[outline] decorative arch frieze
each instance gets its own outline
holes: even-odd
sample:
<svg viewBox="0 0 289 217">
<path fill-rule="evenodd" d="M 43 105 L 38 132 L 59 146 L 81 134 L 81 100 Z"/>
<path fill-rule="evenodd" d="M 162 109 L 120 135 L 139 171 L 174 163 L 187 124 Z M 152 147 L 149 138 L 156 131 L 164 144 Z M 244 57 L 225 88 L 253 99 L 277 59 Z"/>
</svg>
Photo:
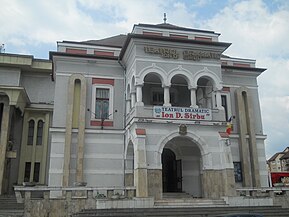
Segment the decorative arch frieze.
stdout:
<svg viewBox="0 0 289 217">
<path fill-rule="evenodd" d="M 205 68 L 199 71 L 194 74 L 192 87 L 195 88 L 197 88 L 197 83 L 200 78 L 203 77 L 209 78 L 212 82 L 214 86 L 217 90 L 221 90 L 222 88 L 222 82 L 220 78 L 214 72 L 210 70 L 206 67 L 203 67 Z"/>
<path fill-rule="evenodd" d="M 137 82 L 139 84 L 143 84 L 145 76 L 151 73 L 152 73 L 158 76 L 160 79 L 162 83 L 162 85 L 169 86 L 169 83 L 167 77 L 167 72 L 165 70 L 158 66 L 157 67 L 155 63 L 152 63 L 152 65 L 144 68 L 144 69 L 140 71 L 139 76 Z"/>
<path fill-rule="evenodd" d="M 171 81 L 174 76 L 178 75 L 183 77 L 187 82 L 189 89 L 192 87 L 193 83 L 192 74 L 189 70 L 185 69 L 180 65 L 179 66 L 175 68 L 170 71 L 169 70 L 168 77 L 168 81 L 171 85 Z"/>
</svg>

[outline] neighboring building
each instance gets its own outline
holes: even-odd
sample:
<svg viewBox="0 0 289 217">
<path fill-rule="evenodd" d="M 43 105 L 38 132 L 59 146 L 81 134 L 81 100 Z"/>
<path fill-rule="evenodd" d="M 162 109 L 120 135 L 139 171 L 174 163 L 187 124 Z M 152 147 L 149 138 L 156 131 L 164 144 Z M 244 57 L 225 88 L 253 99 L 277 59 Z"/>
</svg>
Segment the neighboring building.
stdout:
<svg viewBox="0 0 289 217">
<path fill-rule="evenodd" d="M 284 151 L 282 152 L 275 153 L 267 162 L 268 166 L 270 172 L 278 172 L 289 171 L 289 147 L 286 147 Z"/>
<path fill-rule="evenodd" d="M 54 84 L 51 79 L 52 69 L 52 62 L 48 60 L 33 59 L 33 56 L 0 53 L 0 137 L 0 194 L 9 194 L 13 193 L 13 185 L 20 184 L 25 181 L 30 182 L 34 181 L 40 184 L 47 184 L 49 146 L 49 128 L 51 125 L 51 121 L 53 109 L 54 91 Z"/>
<path fill-rule="evenodd" d="M 49 53 L 53 68 L 50 61 L 36 60 L 29 56 L 1 54 L 1 58 L 15 58 L 13 63 L 9 60 L 0 62 L 1 117 L 2 121 L 1 133 L 0 172 L 0 184 L 13 168 L 3 169 L 12 153 L 8 152 L 4 163 L 6 150 L 10 150 L 10 134 L 14 135 L 13 142 L 17 146 L 13 171 L 20 172 L 7 181 L 10 187 L 2 187 L 1 194 L 12 189 L 12 184 L 32 181 L 50 186 L 63 187 L 78 185 L 97 187 L 118 187 L 135 186 L 137 198 L 150 196 L 159 199 L 164 192 L 185 192 L 197 197 L 214 198 L 236 195 L 235 187 L 263 187 L 268 186 L 264 141 L 266 137 L 263 133 L 258 92 L 257 77 L 266 69 L 256 68 L 254 60 L 235 58 L 222 55 L 231 43 L 218 42 L 220 34 L 210 31 L 185 28 L 164 23 L 159 25 L 139 24 L 134 26 L 132 33 L 103 39 L 80 42 L 63 41 L 58 43 L 58 51 Z M 226 122 L 230 117 L 234 117 L 232 135 L 226 134 Z M 22 98 L 14 99 L 14 89 Z M 24 60 L 30 64 L 23 64 Z"/>
<path fill-rule="evenodd" d="M 269 171 L 274 172 L 282 171 L 281 163 L 280 159 L 284 154 L 283 152 L 280 152 L 276 153 L 269 159 L 267 163 L 268 165 Z"/>
<path fill-rule="evenodd" d="M 282 171 L 288 171 L 289 173 L 289 151 L 288 151 L 280 158 L 282 167 Z"/>
</svg>

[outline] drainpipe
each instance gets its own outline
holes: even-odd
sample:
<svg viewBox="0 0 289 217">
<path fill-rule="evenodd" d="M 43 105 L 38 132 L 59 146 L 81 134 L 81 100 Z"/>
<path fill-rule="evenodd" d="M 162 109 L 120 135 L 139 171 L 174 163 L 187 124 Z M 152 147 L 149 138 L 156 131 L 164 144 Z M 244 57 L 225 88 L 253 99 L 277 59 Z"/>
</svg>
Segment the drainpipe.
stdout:
<svg viewBox="0 0 289 217">
<path fill-rule="evenodd" d="M 123 70 L 123 76 L 124 92 L 124 98 L 123 109 L 124 113 L 123 118 L 124 116 L 123 125 L 124 132 L 123 139 L 123 161 L 124 165 L 123 170 L 123 187 L 125 187 L 125 171 L 126 163 L 125 158 L 126 136 L 126 105 L 126 87 L 126 68 L 124 64 L 123 64 L 119 58 L 118 57 L 118 62 L 122 68 Z"/>
</svg>

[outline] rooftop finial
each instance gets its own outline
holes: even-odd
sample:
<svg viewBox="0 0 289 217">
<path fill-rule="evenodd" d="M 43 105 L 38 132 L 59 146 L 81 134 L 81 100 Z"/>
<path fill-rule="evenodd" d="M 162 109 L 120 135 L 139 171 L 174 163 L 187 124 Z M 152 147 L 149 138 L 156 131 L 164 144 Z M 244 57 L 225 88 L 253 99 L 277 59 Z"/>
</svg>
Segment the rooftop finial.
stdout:
<svg viewBox="0 0 289 217">
<path fill-rule="evenodd" d="M 164 19 L 163 17 L 164 22 L 165 24 L 167 20 L 166 16 L 166 13 L 164 13 Z"/>
</svg>

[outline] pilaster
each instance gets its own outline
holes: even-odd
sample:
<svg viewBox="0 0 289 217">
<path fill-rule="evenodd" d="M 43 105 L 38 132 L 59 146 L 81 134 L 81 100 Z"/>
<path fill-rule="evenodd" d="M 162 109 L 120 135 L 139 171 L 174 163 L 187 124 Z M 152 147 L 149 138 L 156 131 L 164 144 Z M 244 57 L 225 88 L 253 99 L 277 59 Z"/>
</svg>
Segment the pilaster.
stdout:
<svg viewBox="0 0 289 217">
<path fill-rule="evenodd" d="M 78 125 L 78 141 L 77 146 L 78 144 L 77 159 L 76 177 L 76 181 L 80 183 L 81 182 L 83 182 L 83 166 L 84 150 L 85 130 L 85 124 L 86 104 L 86 81 L 84 77 L 82 75 L 81 78 L 81 82 L 80 101 L 80 108 L 79 115 L 78 120 L 79 118 Z"/>
<path fill-rule="evenodd" d="M 8 140 L 10 124 L 10 106 L 8 102 L 5 102 L 4 104 L 3 111 L 1 127 L 0 142 L 0 196 L 3 192 L 2 186 L 3 188 L 4 172 L 5 168 L 6 154 Z"/>
<path fill-rule="evenodd" d="M 241 155 L 241 159 L 243 174 L 243 183 L 244 187 L 261 187 L 260 179 L 259 166 L 257 149 L 255 129 L 254 116 L 251 96 L 248 89 L 249 88 L 241 87 L 236 90 L 237 114 L 239 121 L 240 145 Z M 247 139 L 247 135 L 250 137 Z"/>
<path fill-rule="evenodd" d="M 135 159 L 134 170 L 134 183 L 136 187 L 136 196 L 139 197 L 146 197 L 148 196 L 148 192 L 147 171 L 146 152 L 145 141 L 146 137 L 144 129 L 136 129 L 137 138 L 134 140 L 135 148 L 134 155 Z"/>
</svg>

